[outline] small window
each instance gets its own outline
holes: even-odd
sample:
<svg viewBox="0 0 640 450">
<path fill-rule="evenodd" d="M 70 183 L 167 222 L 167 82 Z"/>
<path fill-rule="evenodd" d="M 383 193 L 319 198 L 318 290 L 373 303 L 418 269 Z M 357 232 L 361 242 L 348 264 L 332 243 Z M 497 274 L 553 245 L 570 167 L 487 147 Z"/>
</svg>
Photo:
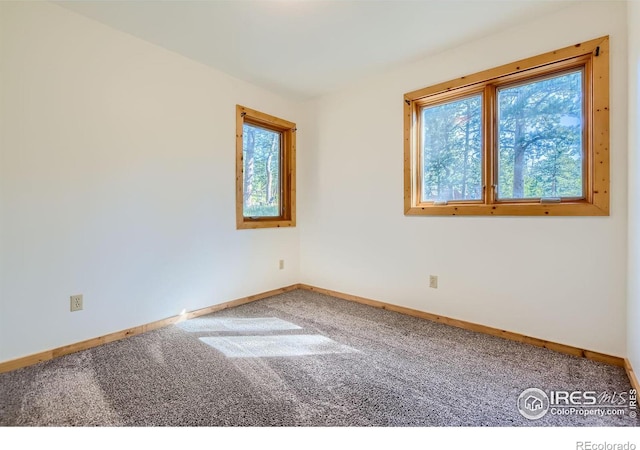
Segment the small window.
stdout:
<svg viewBox="0 0 640 450">
<path fill-rule="evenodd" d="M 609 134 L 608 41 L 605 37 L 413 92 L 405 95 L 405 214 L 422 215 L 609 215 Z"/>
<path fill-rule="evenodd" d="M 238 105 L 236 111 L 236 216 L 238 229 L 295 226 L 295 138 L 296 124 L 291 122 Z"/>
</svg>

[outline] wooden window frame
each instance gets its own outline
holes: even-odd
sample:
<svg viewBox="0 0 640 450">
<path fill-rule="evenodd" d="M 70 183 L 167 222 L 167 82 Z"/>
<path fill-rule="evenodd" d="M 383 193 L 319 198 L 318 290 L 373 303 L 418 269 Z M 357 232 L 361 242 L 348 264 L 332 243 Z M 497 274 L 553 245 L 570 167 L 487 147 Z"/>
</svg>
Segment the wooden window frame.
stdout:
<svg viewBox="0 0 640 450">
<path fill-rule="evenodd" d="M 470 215 L 547 216 L 609 216 L 609 38 L 605 36 L 568 47 L 411 92 L 404 95 L 404 205 L 405 215 Z M 496 88 L 547 77 L 579 67 L 583 67 L 584 108 L 583 145 L 584 152 L 583 169 L 584 199 L 564 199 L 559 203 L 541 203 L 539 199 L 496 199 L 497 175 L 497 133 Z M 483 193 L 481 201 L 450 201 L 445 205 L 422 201 L 421 193 L 422 179 L 419 145 L 421 125 L 419 112 L 424 106 L 465 97 L 477 93 L 483 94 L 482 122 L 483 140 L 482 159 Z"/>
<path fill-rule="evenodd" d="M 296 124 L 292 122 L 236 104 L 236 225 L 238 229 L 274 228 L 285 227 L 296 227 Z M 243 129 L 245 123 L 261 127 L 281 134 L 280 184 L 281 190 L 281 215 L 272 217 L 244 217 L 244 200 Z"/>
</svg>

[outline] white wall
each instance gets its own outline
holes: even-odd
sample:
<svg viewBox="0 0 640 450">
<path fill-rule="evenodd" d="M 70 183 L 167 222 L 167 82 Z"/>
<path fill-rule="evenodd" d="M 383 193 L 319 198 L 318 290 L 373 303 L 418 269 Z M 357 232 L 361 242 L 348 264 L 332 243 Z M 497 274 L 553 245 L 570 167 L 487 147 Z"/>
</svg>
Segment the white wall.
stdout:
<svg viewBox="0 0 640 450">
<path fill-rule="evenodd" d="M 637 26 L 640 22 L 640 2 L 635 1 L 628 4 L 628 16 L 629 47 L 628 51 L 629 77 L 628 83 L 629 89 L 628 95 L 629 103 L 629 242 L 629 263 L 628 280 L 629 284 L 627 322 L 627 356 L 636 372 L 640 371 L 640 88 L 640 31 Z"/>
<path fill-rule="evenodd" d="M 304 202 L 312 205 L 301 219 L 301 281 L 310 284 L 610 354 L 624 355 L 626 342 L 627 124 L 627 44 L 625 3 L 605 3 L 574 4 L 554 14 L 365 80 L 349 88 L 316 101 L 317 144 L 302 162 L 301 176 L 307 184 Z M 611 35 L 611 216 L 567 218 L 545 217 L 404 217 L 403 212 L 403 131 L 402 96 L 406 92 L 607 34 Z M 428 288 L 428 274 L 439 275 L 439 289 Z"/>
<path fill-rule="evenodd" d="M 236 102 L 296 122 L 303 107 L 212 69 L 51 4 L 27 2 L 15 4 L 0 1 L 0 150 L 0 206 L 0 362 L 175 315 L 184 309 L 191 310 L 298 282 L 299 229 L 235 230 L 235 106 Z M 84 312 L 69 313 L 69 294 L 84 293 Z M 304 126 L 298 122 L 300 146 L 304 145 Z M 286 270 L 278 271 L 278 259 L 286 260 Z"/>
</svg>

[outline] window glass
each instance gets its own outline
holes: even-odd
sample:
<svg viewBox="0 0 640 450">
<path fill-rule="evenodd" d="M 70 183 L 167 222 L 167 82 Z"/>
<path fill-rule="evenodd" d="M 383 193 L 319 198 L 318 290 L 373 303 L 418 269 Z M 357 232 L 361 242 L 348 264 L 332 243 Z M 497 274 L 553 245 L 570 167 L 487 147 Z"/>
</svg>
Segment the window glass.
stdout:
<svg viewBox="0 0 640 450">
<path fill-rule="evenodd" d="M 281 151 L 281 133 L 244 122 L 243 129 L 243 213 L 245 217 L 277 217 L 281 215 L 281 190 L 280 173 Z"/>
<path fill-rule="evenodd" d="M 532 199 L 545 197 L 564 198 L 584 198 L 583 173 L 583 70 L 577 70 L 569 73 L 498 89 L 498 199 Z"/>
<path fill-rule="evenodd" d="M 481 200 L 483 195 L 482 182 L 482 128 L 481 121 L 482 94 L 425 107 L 422 110 L 422 201 Z"/>
</svg>

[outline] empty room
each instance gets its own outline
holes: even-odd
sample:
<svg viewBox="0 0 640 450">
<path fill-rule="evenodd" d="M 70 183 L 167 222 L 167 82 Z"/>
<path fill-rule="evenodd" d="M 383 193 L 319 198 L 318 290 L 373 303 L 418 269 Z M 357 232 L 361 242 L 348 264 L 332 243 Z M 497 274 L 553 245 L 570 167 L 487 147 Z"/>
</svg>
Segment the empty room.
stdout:
<svg viewBox="0 0 640 450">
<path fill-rule="evenodd" d="M 95 427 L 425 428 L 454 431 L 481 427 L 550 430 L 608 429 L 607 442 L 630 446 L 638 428 L 637 372 L 640 368 L 640 30 L 639 1 L 127 1 L 0 1 L 0 424 L 4 433 L 20 428 Z M 576 437 L 571 448 L 591 448 Z"/>
</svg>

